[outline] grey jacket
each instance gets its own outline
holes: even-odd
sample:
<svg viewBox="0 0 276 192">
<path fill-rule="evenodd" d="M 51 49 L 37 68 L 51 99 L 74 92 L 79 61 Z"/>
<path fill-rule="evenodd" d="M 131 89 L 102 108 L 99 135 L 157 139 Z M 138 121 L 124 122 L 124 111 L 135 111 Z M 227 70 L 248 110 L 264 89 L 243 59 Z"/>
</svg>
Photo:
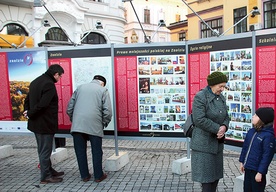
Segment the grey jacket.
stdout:
<svg viewBox="0 0 276 192">
<path fill-rule="evenodd" d="M 192 111 L 193 115 L 193 119 L 195 126 L 192 137 L 191 142 L 191 149 L 194 150 L 208 153 L 217 154 L 223 150 L 223 143 L 218 142 L 217 137 L 217 133 L 221 125 L 225 125 L 228 129 L 229 123 L 229 118 L 225 99 L 223 95 L 218 96 L 212 93 L 208 86 L 197 93 L 193 101 Z"/>
<path fill-rule="evenodd" d="M 71 132 L 75 132 L 84 133 L 91 135 L 102 137 L 104 136 L 103 129 L 108 125 L 111 120 L 112 116 L 112 109 L 110 97 L 109 93 L 107 88 L 101 86 L 98 80 L 92 80 L 92 82 L 87 84 L 80 85 L 75 91 L 72 96 L 68 104 L 67 109 L 67 113 L 72 121 Z"/>
</svg>

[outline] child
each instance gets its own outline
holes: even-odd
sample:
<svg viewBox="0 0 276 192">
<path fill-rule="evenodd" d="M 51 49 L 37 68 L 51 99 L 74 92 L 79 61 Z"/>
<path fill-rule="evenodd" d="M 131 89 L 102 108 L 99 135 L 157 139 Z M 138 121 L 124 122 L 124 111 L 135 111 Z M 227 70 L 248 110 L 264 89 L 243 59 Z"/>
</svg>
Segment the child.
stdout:
<svg viewBox="0 0 276 192">
<path fill-rule="evenodd" d="M 274 109 L 270 107 L 263 107 L 256 110 L 255 114 L 252 119 L 253 128 L 249 130 L 244 141 L 243 147 L 240 156 L 239 160 L 240 164 L 240 170 L 245 173 L 244 180 L 244 192 L 263 192 L 265 188 L 266 184 L 266 175 L 270 164 L 274 155 L 275 149 L 275 140 L 273 124 L 274 118 Z"/>
</svg>

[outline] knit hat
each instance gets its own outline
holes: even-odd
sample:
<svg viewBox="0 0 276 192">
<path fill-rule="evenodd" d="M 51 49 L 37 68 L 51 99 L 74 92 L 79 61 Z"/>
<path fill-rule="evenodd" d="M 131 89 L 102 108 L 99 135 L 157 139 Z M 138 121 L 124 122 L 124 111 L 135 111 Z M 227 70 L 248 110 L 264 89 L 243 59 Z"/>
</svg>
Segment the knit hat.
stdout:
<svg viewBox="0 0 276 192">
<path fill-rule="evenodd" d="M 227 77 L 226 76 L 226 75 L 221 72 L 216 71 L 214 72 L 213 73 L 208 75 L 207 80 L 208 85 L 210 86 L 219 84 L 224 82 L 227 83 L 228 81 Z"/>
<path fill-rule="evenodd" d="M 262 107 L 258 109 L 257 109 L 255 113 L 260 119 L 264 124 L 267 124 L 274 121 L 274 109 L 270 107 Z"/>
<path fill-rule="evenodd" d="M 105 87 L 106 84 L 106 80 L 105 77 L 104 77 L 100 75 L 95 75 L 93 79 L 99 80 L 103 82 Z"/>
</svg>

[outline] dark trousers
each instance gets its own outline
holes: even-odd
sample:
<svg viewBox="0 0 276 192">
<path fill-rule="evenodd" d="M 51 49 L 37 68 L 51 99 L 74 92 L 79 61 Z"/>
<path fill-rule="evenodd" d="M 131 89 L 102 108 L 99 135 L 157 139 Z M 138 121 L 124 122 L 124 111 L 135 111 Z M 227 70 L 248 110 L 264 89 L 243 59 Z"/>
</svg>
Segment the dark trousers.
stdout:
<svg viewBox="0 0 276 192">
<path fill-rule="evenodd" d="M 65 147 L 66 143 L 66 139 L 64 138 L 55 138 L 55 147 L 57 148 L 61 147 Z"/>
<path fill-rule="evenodd" d="M 219 180 L 217 180 L 211 183 L 202 183 L 202 192 L 216 192 L 217 187 Z"/>
<path fill-rule="evenodd" d="M 244 183 L 244 192 L 264 192 L 266 184 L 266 175 L 262 175 L 262 179 L 261 182 L 256 182 L 255 177 L 257 173 L 257 171 L 246 169 L 245 168 Z"/>
<path fill-rule="evenodd" d="M 89 175 L 89 171 L 87 157 L 87 140 L 90 140 L 91 146 L 92 159 L 93 165 L 94 177 L 95 179 L 99 179 L 103 176 L 102 163 L 102 158 L 103 154 L 102 147 L 102 137 L 95 136 L 81 133 L 73 132 L 75 133 L 72 133 L 74 143 L 74 147 L 81 176 L 82 179 L 87 178 Z"/>
<path fill-rule="evenodd" d="M 53 170 L 50 158 L 51 156 L 53 146 L 53 142 L 54 134 L 39 134 L 35 133 L 35 137 L 37 142 L 37 150 L 39 159 L 41 175 L 41 181 L 42 181 L 51 177 L 53 172 L 56 170 Z"/>
</svg>

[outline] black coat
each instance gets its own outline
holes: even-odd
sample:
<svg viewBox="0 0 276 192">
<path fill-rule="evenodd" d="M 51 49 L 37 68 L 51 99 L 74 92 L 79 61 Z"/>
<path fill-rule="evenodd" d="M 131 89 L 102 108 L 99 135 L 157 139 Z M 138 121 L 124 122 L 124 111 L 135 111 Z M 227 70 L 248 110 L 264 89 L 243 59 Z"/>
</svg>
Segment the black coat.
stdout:
<svg viewBox="0 0 276 192">
<path fill-rule="evenodd" d="M 58 128 L 58 97 L 55 85 L 56 79 L 51 75 L 46 72 L 32 81 L 29 88 L 29 92 L 25 100 L 24 106 L 24 110 L 28 110 L 27 114 L 29 118 L 28 121 L 28 126 L 27 126 L 29 130 L 35 133 L 44 134 L 53 134 L 57 132 Z"/>
</svg>

